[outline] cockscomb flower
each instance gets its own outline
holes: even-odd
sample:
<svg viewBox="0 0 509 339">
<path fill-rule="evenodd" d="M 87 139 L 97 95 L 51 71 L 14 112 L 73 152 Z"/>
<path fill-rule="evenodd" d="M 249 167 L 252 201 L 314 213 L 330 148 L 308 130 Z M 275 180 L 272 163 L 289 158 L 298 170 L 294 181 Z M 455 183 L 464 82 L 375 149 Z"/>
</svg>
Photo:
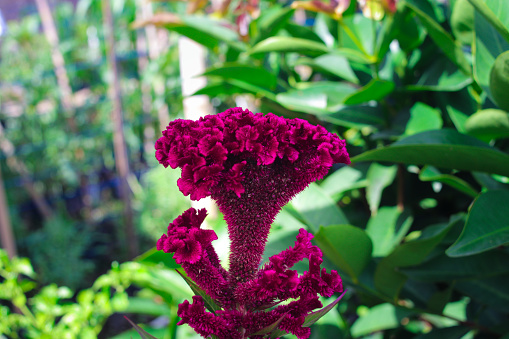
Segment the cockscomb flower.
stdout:
<svg viewBox="0 0 509 339">
<path fill-rule="evenodd" d="M 209 295 L 223 309 L 212 315 L 207 313 L 200 297 L 194 298 L 193 304 L 183 303 L 179 309 L 179 316 L 203 336 L 214 334 L 221 338 L 262 338 L 265 334 L 258 331 L 278 321 L 278 328 L 304 338 L 309 336 L 309 329 L 302 327 L 305 316 L 321 305 L 317 295 L 329 296 L 342 290 L 341 280 L 336 272 L 320 271 L 322 252 L 311 244 L 312 235 L 301 229 L 294 246 L 271 258 L 263 267 L 259 268 L 271 224 L 279 211 L 290 199 L 314 181 L 322 178 L 334 163 L 350 163 L 344 141 L 321 126 L 315 126 L 302 119 L 285 119 L 272 114 L 255 114 L 240 108 L 233 108 L 218 114 L 201 118 L 197 121 L 177 120 L 170 123 L 156 144 L 156 159 L 166 167 L 181 168 L 182 174 L 177 183 L 180 191 L 194 200 L 210 196 L 216 201 L 227 222 L 231 243 L 228 272 L 223 269 L 211 244 L 217 238 L 214 231 L 199 229 L 206 212 L 190 209 L 168 226 L 168 231 L 158 242 L 157 248 L 174 254 L 175 260 L 182 265 L 189 277 Z M 307 258 L 311 269 L 301 276 L 290 268 L 296 263 Z M 298 299 L 286 305 L 274 307 L 280 302 L 289 298 Z"/>
</svg>

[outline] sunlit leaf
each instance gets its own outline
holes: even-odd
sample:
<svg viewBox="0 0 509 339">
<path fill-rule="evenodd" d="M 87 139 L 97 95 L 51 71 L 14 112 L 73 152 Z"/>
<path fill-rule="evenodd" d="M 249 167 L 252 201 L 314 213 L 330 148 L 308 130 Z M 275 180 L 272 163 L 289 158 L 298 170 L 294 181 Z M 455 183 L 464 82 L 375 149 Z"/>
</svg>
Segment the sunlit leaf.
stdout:
<svg viewBox="0 0 509 339">
<path fill-rule="evenodd" d="M 400 140 L 392 145 L 368 151 L 356 156 L 351 159 L 352 163 L 363 161 L 384 161 L 410 164 L 423 165 L 427 164 L 441 168 L 446 168 L 470 171 L 475 171 L 492 173 L 509 176 L 509 155 L 489 146 L 475 138 L 461 134 L 453 130 L 445 129 L 440 130 L 423 132 Z"/>
</svg>

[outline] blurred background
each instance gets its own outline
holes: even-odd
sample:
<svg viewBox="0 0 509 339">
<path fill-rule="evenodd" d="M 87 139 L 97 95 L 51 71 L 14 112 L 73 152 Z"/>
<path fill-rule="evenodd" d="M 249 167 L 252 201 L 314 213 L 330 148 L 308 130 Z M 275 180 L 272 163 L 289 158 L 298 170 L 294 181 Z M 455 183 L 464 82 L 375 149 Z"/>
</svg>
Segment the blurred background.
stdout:
<svg viewBox="0 0 509 339">
<path fill-rule="evenodd" d="M 2 14 L 0 70 L 0 159 L 2 180 L 6 198 L 2 213 L 10 219 L 17 255 L 31 257 L 45 283 L 54 282 L 74 288 L 86 287 L 108 269 L 112 261 L 130 259 L 152 246 L 166 224 L 181 212 L 188 203 L 168 179 L 172 175 L 155 168 L 153 145 L 163 126 L 182 112 L 182 94 L 178 60 L 177 37 L 170 39 L 167 31 L 159 32 L 152 27 L 150 44 L 146 30 L 134 30 L 130 26 L 140 14 L 151 10 L 152 4 L 142 1 L 113 1 L 108 9 L 99 1 L 4 1 L 0 2 Z M 151 191 L 141 187 L 151 187 Z"/>
</svg>

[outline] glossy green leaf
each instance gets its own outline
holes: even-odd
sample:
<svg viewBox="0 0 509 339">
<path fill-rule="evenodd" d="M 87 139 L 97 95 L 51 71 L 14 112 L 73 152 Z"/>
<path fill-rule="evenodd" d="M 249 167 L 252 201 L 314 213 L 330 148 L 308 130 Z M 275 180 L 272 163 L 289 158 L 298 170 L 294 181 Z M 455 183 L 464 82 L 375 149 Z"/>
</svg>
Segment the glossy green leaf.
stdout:
<svg viewBox="0 0 509 339">
<path fill-rule="evenodd" d="M 465 257 L 451 258 L 444 254 L 436 257 L 418 266 L 401 269 L 401 271 L 412 279 L 425 282 L 431 282 L 459 280 L 487 278 L 505 274 L 509 274 L 509 254 L 501 251 L 499 252 L 491 251 L 487 252 Z"/>
<path fill-rule="evenodd" d="M 361 88 L 356 92 L 348 96 L 344 101 L 345 104 L 350 105 L 354 105 L 364 103 L 370 101 L 377 101 L 381 100 L 394 91 L 395 85 L 393 82 L 375 79 L 372 79 L 368 84 Z"/>
<path fill-rule="evenodd" d="M 464 126 L 465 123 L 468 118 L 468 115 L 463 112 L 459 109 L 458 108 L 451 105 L 447 105 L 446 110 L 451 120 L 456 128 L 458 132 L 465 134 L 466 134 L 466 130 Z"/>
<path fill-rule="evenodd" d="M 439 111 L 427 105 L 420 102 L 417 102 L 410 110 L 410 118 L 406 126 L 405 135 L 411 135 L 430 130 L 437 130 L 441 128 L 443 123 L 442 118 Z"/>
<path fill-rule="evenodd" d="M 411 84 L 404 87 L 409 91 L 446 91 L 450 92 L 454 91 L 458 91 L 472 83 L 472 78 L 461 71 L 450 61 L 444 57 L 438 57 L 422 74 L 415 84 Z"/>
<path fill-rule="evenodd" d="M 165 25 L 167 28 L 185 36 L 211 49 L 216 47 L 221 41 L 227 43 L 232 47 L 242 50 L 243 48 L 238 39 L 237 32 L 222 25 L 220 21 L 211 19 L 207 17 L 193 16 L 185 16 L 181 18 L 181 22 Z"/>
<path fill-rule="evenodd" d="M 399 209 L 395 206 L 393 207 L 383 207 L 378 210 L 378 213 L 370 218 L 366 227 L 366 232 L 372 240 L 373 244 L 373 257 L 382 257 L 388 255 L 401 241 L 406 234 L 412 224 L 413 218 L 408 216 L 404 217 Z"/>
<path fill-rule="evenodd" d="M 174 261 L 173 255 L 168 253 L 164 253 L 163 251 L 159 251 L 154 247 L 136 258 L 135 261 L 146 264 L 162 264 L 166 267 L 172 269 L 180 268 L 181 266 Z"/>
<path fill-rule="evenodd" d="M 276 101 L 283 106 L 289 109 L 314 114 L 326 114 L 334 112 L 341 106 L 344 99 L 348 94 L 354 91 L 353 87 L 345 83 L 327 82 L 323 81 L 321 82 L 311 83 L 307 86 L 301 89 L 295 89 L 282 93 L 276 94 Z"/>
<path fill-rule="evenodd" d="M 509 3 L 504 0 L 468 0 L 474 7 L 498 32 L 509 43 Z"/>
<path fill-rule="evenodd" d="M 427 235 L 415 240 L 409 241 L 395 248 L 393 252 L 379 262 L 374 275 L 374 282 L 376 289 L 391 299 L 396 300 L 401 289 L 408 278 L 398 270 L 403 267 L 413 266 L 420 264 L 443 239 L 453 224 L 453 223 L 446 225 L 438 225 L 433 227 L 429 226 Z"/>
<path fill-rule="evenodd" d="M 293 8 L 287 7 L 282 7 L 275 5 L 266 9 L 260 13 L 260 17 L 252 22 L 251 25 L 252 35 L 256 35 L 252 42 L 256 43 L 262 40 L 272 36 L 276 35 L 281 28 L 287 23 L 292 16 L 294 12 Z"/>
<path fill-rule="evenodd" d="M 240 87 L 232 84 L 227 81 L 221 81 L 217 82 L 215 81 L 209 83 L 205 86 L 191 95 L 207 95 L 211 97 L 238 94 L 243 94 L 247 93 L 256 94 L 256 92 L 251 90 L 246 90 L 248 89 Z"/>
<path fill-rule="evenodd" d="M 364 187 L 368 183 L 363 179 L 363 183 L 359 183 L 364 175 L 361 171 L 355 168 L 348 166 L 344 166 L 331 174 L 319 185 L 328 195 L 333 196 L 338 195 L 346 191 L 356 188 Z"/>
<path fill-rule="evenodd" d="M 369 309 L 366 314 L 361 314 L 360 316 L 351 327 L 351 333 L 353 337 L 361 337 L 369 334 L 375 332 L 389 329 L 396 328 L 400 325 L 402 319 L 409 316 L 411 312 L 396 307 L 388 303 L 384 303 L 375 306 Z"/>
<path fill-rule="evenodd" d="M 372 248 L 372 244 L 371 240 L 364 230 L 354 226 L 348 225 L 333 225 L 325 227 L 320 227 L 319 231 L 315 235 L 314 239 L 326 257 L 340 269 L 348 274 L 352 280 L 356 283 L 359 276 L 371 259 Z"/>
<path fill-rule="evenodd" d="M 346 57 L 335 54 L 330 53 L 318 57 L 314 59 L 302 59 L 298 61 L 298 64 L 305 64 L 322 72 L 328 73 L 356 84 L 360 82 L 352 70 L 346 58 Z"/>
<path fill-rule="evenodd" d="M 326 226 L 334 224 L 339 224 L 348 223 L 345 215 L 339 208 L 333 199 L 321 188 L 317 184 L 312 183 L 302 192 L 293 199 L 291 203 L 294 208 L 315 233 L 319 228 L 321 226 Z"/>
<path fill-rule="evenodd" d="M 497 247 L 509 243 L 509 209 L 506 207 L 509 200 L 509 191 L 487 191 L 478 197 L 471 208 L 463 231 L 457 241 L 445 252 L 452 257 L 466 256 L 486 251 Z"/>
<path fill-rule="evenodd" d="M 176 270 L 178 274 L 182 277 L 191 289 L 195 294 L 202 297 L 206 308 L 211 312 L 214 313 L 222 308 L 204 291 L 186 275 L 181 272 L 178 270 Z"/>
<path fill-rule="evenodd" d="M 375 163 L 373 163 L 368 170 L 366 178 L 367 182 L 366 193 L 366 198 L 368 202 L 372 215 L 376 214 L 380 203 L 383 190 L 392 183 L 396 175 L 397 171 L 397 166 L 385 166 Z"/>
<path fill-rule="evenodd" d="M 322 114 L 315 114 L 321 119 L 341 126 L 357 128 L 368 126 L 383 126 L 385 123 L 383 111 L 380 107 L 366 106 L 357 106 L 344 106 L 334 113 Z"/>
<path fill-rule="evenodd" d="M 422 24 L 426 29 L 429 35 L 437 45 L 451 61 L 457 65 L 461 71 L 467 74 L 471 73 L 470 65 L 463 52 L 460 45 L 452 38 L 450 34 L 441 27 L 433 18 L 417 7 L 405 1 L 405 5 L 413 11 L 420 20 Z"/>
<path fill-rule="evenodd" d="M 509 137 L 509 113 L 501 110 L 493 109 L 485 109 L 474 114 L 467 119 L 465 123 L 465 128 L 468 134 L 487 140 Z"/>
<path fill-rule="evenodd" d="M 467 182 L 465 180 L 461 179 L 454 175 L 450 174 L 444 174 L 434 167 L 430 166 L 424 166 L 419 173 L 419 179 L 426 182 L 433 181 L 439 182 L 450 186 L 474 198 L 480 193 L 475 189 Z"/>
<path fill-rule="evenodd" d="M 277 36 L 275 37 L 271 37 L 260 42 L 253 46 L 249 52 L 252 55 L 263 54 L 273 52 L 287 53 L 294 52 L 306 55 L 316 56 L 328 53 L 329 49 L 324 44 L 314 41 L 291 37 Z"/>
<path fill-rule="evenodd" d="M 274 89 L 278 80 L 275 75 L 264 68 L 238 63 L 226 63 L 218 67 L 210 68 L 202 75 L 217 77 L 224 79 L 236 79 L 253 85 L 270 89 Z"/>
<path fill-rule="evenodd" d="M 345 290 L 334 302 L 333 302 L 319 310 L 311 313 L 306 316 L 303 324 L 302 327 L 309 327 L 312 325 L 330 311 L 337 305 L 342 298 L 346 292 Z"/>
<path fill-rule="evenodd" d="M 352 50 L 356 50 L 372 60 L 374 63 L 377 59 L 373 57 L 375 44 L 375 35 L 372 28 L 373 23 L 371 19 L 367 18 L 360 13 L 357 13 L 352 16 L 345 17 L 338 22 L 341 27 L 342 28 L 338 31 L 340 43 L 340 47 L 348 48 Z M 355 40 L 351 38 L 355 35 Z M 346 33 L 348 29 L 350 33 Z"/>
<path fill-rule="evenodd" d="M 291 21 L 286 23 L 285 30 L 293 37 L 313 41 L 320 43 L 324 43 L 322 39 L 312 30 L 309 28 L 305 26 L 299 25 Z"/>
<path fill-rule="evenodd" d="M 509 50 L 509 42 L 505 40 L 495 28 L 480 14 L 476 11 L 475 16 L 475 37 L 473 49 L 472 48 L 474 61 L 473 63 L 474 71 L 474 76 L 477 82 L 488 95 L 491 99 L 491 91 L 489 87 L 490 81 L 490 72 L 497 56 L 505 51 Z"/>
<path fill-rule="evenodd" d="M 384 161 L 410 164 L 423 165 L 427 164 L 441 168 L 446 168 L 469 171 L 475 171 L 492 173 L 509 176 L 509 155 L 491 147 L 475 138 L 461 134 L 453 130 L 447 129 L 435 131 L 428 131 L 404 138 L 389 146 L 365 152 L 351 159 L 352 163 L 363 161 Z"/>
<path fill-rule="evenodd" d="M 360 64 L 364 64 L 369 65 L 375 63 L 376 61 L 375 57 L 371 57 L 364 54 L 356 50 L 349 48 L 336 48 L 332 53 L 345 57 L 349 60 Z"/>
</svg>

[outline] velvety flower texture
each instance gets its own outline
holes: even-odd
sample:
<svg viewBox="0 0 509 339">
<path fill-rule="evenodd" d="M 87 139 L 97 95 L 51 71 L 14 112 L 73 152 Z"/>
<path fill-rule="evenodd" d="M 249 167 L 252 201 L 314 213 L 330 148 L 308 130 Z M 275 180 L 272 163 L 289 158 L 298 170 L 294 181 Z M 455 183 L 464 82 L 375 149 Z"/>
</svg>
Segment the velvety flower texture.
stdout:
<svg viewBox="0 0 509 339">
<path fill-rule="evenodd" d="M 334 163 L 350 163 L 344 141 L 321 126 L 314 126 L 302 119 L 285 119 L 272 114 L 255 114 L 240 108 L 233 108 L 216 115 L 204 117 L 197 121 L 180 120 L 172 121 L 156 144 L 156 157 L 162 165 L 183 169 L 178 184 L 181 191 L 195 201 L 209 195 L 216 201 L 226 220 L 231 241 L 229 271 L 223 269 L 211 244 L 217 237 L 213 231 L 200 229 L 206 211 L 190 209 L 169 225 L 167 233 L 158 241 L 157 248 L 166 252 L 173 252 L 175 260 L 182 265 L 189 277 L 223 308 L 214 314 L 206 312 L 204 301 L 199 297 L 193 297 L 193 305 L 186 301 L 178 307 L 182 323 L 187 323 L 205 337 L 213 334 L 221 338 L 261 338 L 265 335 L 255 333 L 279 320 L 278 328 L 306 339 L 309 335 L 309 328 L 302 326 L 304 319 L 312 310 L 321 306 L 317 295 L 329 296 L 342 290 L 341 279 L 335 270 L 330 273 L 320 269 L 322 255 L 320 249 L 311 244 L 312 235 L 301 229 L 294 246 L 273 257 L 260 269 L 260 263 L 272 222 L 279 211 L 292 197 L 314 181 L 323 177 Z M 310 270 L 300 276 L 290 267 L 304 259 L 309 259 Z M 297 300 L 275 307 L 279 303 L 290 298 Z"/>
</svg>

